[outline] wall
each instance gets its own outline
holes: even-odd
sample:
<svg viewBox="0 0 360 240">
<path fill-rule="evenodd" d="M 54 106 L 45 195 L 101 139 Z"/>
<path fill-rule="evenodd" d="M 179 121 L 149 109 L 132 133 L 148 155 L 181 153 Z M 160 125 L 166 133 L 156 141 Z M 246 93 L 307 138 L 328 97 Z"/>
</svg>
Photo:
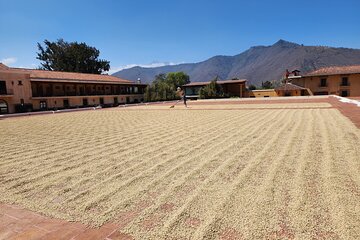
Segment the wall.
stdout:
<svg viewBox="0 0 360 240">
<path fill-rule="evenodd" d="M 8 94 L 9 95 L 2 95 L 1 94 L 0 99 L 6 101 L 8 105 L 9 111 L 11 113 L 15 112 L 15 105 L 21 103 L 21 99 L 23 99 L 25 104 L 27 104 L 31 103 L 31 94 L 30 75 L 14 71 L 0 70 L 0 81 L 5 81 Z M 19 81 L 21 81 L 21 85 L 20 83 Z"/>
<path fill-rule="evenodd" d="M 223 84 L 221 85 L 225 94 L 227 94 L 231 97 L 232 96 L 244 97 L 246 89 L 245 84 L 243 83 L 229 83 L 227 84 Z"/>
<path fill-rule="evenodd" d="M 348 90 L 350 97 L 356 96 L 360 96 L 360 74 L 352 74 L 342 75 L 337 75 L 324 76 L 308 77 L 303 77 L 299 79 L 292 79 L 292 83 L 303 87 L 308 88 L 316 95 L 322 92 L 329 94 L 340 95 L 342 90 Z M 350 86 L 340 86 L 342 81 L 342 77 L 348 77 L 348 81 Z M 320 82 L 322 78 L 327 78 L 327 87 L 320 87 Z"/>
<path fill-rule="evenodd" d="M 272 97 L 278 97 L 278 96 L 274 89 L 267 89 L 265 90 L 248 90 L 246 93 L 246 97 L 255 98 Z"/>
<path fill-rule="evenodd" d="M 137 95 L 127 95 L 113 96 L 115 95 L 107 96 L 78 96 L 56 97 L 39 97 L 32 100 L 34 110 L 40 110 L 40 102 L 45 101 L 48 109 L 60 109 L 65 108 L 64 104 L 64 100 L 68 99 L 70 108 L 84 107 L 83 102 L 84 98 L 88 100 L 88 106 L 95 106 L 100 105 L 100 98 L 104 98 L 104 105 L 111 105 L 115 104 L 115 96 L 118 100 L 118 104 L 126 104 L 126 98 L 129 98 L 130 103 L 139 102 L 143 102 L 143 97 L 142 93 Z"/>
<path fill-rule="evenodd" d="M 30 74 L 10 69 L 0 69 L 0 81 L 5 81 L 7 94 L 0 94 L 0 100 L 5 101 L 8 106 L 8 113 L 14 113 L 16 104 L 21 104 L 21 99 L 23 99 L 25 104 L 32 104 L 33 110 L 40 110 L 40 101 L 46 101 L 47 109 L 64 108 L 64 99 L 68 99 L 70 107 L 83 107 L 83 98 L 88 98 L 88 105 L 92 106 L 100 104 L 100 98 L 104 98 L 104 104 L 111 105 L 115 104 L 114 98 L 118 97 L 118 104 L 125 104 L 128 98 L 129 103 L 139 102 L 143 101 L 144 95 L 142 94 L 131 94 L 133 93 L 115 95 L 101 96 L 83 96 L 39 97 L 32 97 L 32 90 L 36 94 L 37 90 L 36 87 L 32 87 L 30 79 Z M 54 88 L 52 88 L 53 94 L 63 95 L 63 83 L 54 84 Z M 50 88 L 50 84 L 44 83 L 42 86 L 44 94 Z M 69 87 L 68 91 L 75 91 L 75 85 L 70 83 L 64 87 Z M 104 89 L 105 92 L 110 92 L 110 87 L 106 87 L 109 89 Z M 18 84 L 20 80 L 22 84 Z M 130 92 L 137 92 L 134 86 L 135 91 Z"/>
<path fill-rule="evenodd" d="M 305 94 L 305 90 L 280 90 L 276 91 L 277 96 L 302 96 L 307 95 L 309 94 Z M 303 91 L 303 95 L 302 93 Z"/>
</svg>

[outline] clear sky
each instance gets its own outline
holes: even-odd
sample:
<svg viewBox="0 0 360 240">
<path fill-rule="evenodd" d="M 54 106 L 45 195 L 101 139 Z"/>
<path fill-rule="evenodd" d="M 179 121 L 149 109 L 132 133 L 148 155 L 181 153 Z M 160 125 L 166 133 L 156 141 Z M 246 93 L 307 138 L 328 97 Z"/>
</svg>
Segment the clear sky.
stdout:
<svg viewBox="0 0 360 240">
<path fill-rule="evenodd" d="M 235 55 L 255 45 L 270 45 L 281 39 L 307 45 L 323 45 L 341 47 L 360 48 L 360 0 L 300 0 L 294 1 L 286 0 L 170 0 L 70 0 L 0 0 L 0 60 L 10 66 L 25 67 L 38 67 L 40 62 L 36 59 L 37 43 L 47 39 L 52 41 L 62 38 L 67 41 L 84 42 L 99 49 L 102 58 L 110 61 L 112 72 L 127 66 L 136 65 L 148 66 L 169 63 L 199 62 L 215 55 Z"/>
</svg>

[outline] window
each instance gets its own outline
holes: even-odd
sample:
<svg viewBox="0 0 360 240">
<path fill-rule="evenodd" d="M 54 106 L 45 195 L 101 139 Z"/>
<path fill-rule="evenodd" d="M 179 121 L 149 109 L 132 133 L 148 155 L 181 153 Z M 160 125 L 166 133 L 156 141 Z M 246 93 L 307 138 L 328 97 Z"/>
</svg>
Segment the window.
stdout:
<svg viewBox="0 0 360 240">
<path fill-rule="evenodd" d="M 347 90 L 342 90 L 341 93 L 342 98 L 343 97 L 347 97 L 349 95 Z"/>
<path fill-rule="evenodd" d="M 319 92 L 314 92 L 314 95 L 328 95 L 328 92 L 326 91 L 323 91 Z"/>
<path fill-rule="evenodd" d="M 20 79 L 18 82 L 18 85 L 23 85 L 22 81 Z"/>
<path fill-rule="evenodd" d="M 89 99 L 85 98 L 83 100 L 83 106 L 88 106 L 88 100 Z"/>
<path fill-rule="evenodd" d="M 64 108 L 68 108 L 70 105 L 69 104 L 69 100 L 68 99 L 64 99 L 63 102 L 63 104 Z"/>
<path fill-rule="evenodd" d="M 0 81 L 0 96 L 2 94 L 6 95 L 7 94 L 6 83 L 5 81 Z"/>
<path fill-rule="evenodd" d="M 47 104 L 46 101 L 40 101 L 40 109 L 43 110 L 47 108 Z"/>
<path fill-rule="evenodd" d="M 348 86 L 348 77 L 343 77 L 341 82 L 341 86 Z"/>
<path fill-rule="evenodd" d="M 7 102 L 3 101 L 5 100 L 0 100 L 0 114 L 4 114 L 8 113 L 8 107 Z"/>
<path fill-rule="evenodd" d="M 327 87 L 327 79 L 326 78 L 322 78 L 320 81 L 320 87 Z"/>
</svg>

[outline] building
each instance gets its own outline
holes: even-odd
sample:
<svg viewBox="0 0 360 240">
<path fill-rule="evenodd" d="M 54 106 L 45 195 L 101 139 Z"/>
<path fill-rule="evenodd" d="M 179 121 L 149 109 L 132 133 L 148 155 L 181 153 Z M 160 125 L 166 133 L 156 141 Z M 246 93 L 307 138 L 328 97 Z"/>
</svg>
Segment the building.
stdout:
<svg viewBox="0 0 360 240">
<path fill-rule="evenodd" d="M 282 96 L 308 96 L 313 95 L 311 91 L 307 88 L 302 87 L 294 84 L 293 83 L 289 83 L 287 82 L 280 86 L 275 88 L 274 90 L 277 96 L 281 97 Z"/>
<path fill-rule="evenodd" d="M 245 88 L 246 80 L 244 79 L 240 80 L 229 80 L 217 81 L 217 85 L 218 83 L 222 88 L 225 95 L 229 97 L 245 97 L 246 95 L 246 86 Z M 195 99 L 199 98 L 199 92 L 201 88 L 209 84 L 210 84 L 210 80 L 209 82 L 193 82 L 182 86 L 184 87 L 186 97 L 190 99 Z"/>
<path fill-rule="evenodd" d="M 145 89 L 147 85 L 133 82 L 108 75 L 76 73 L 18 68 L 12 68 L 0 63 L 0 114 L 20 112 L 63 109 L 66 108 L 74 108 L 100 105 L 105 107 L 128 103 L 143 102 Z"/>
<path fill-rule="evenodd" d="M 337 95 L 341 96 L 346 97 L 360 96 L 360 64 L 355 66 L 342 66 L 322 68 L 309 73 L 303 76 L 289 76 L 289 80 L 294 84 L 302 87 L 307 88 L 315 95 Z"/>
<path fill-rule="evenodd" d="M 275 90 L 273 89 L 263 89 L 259 90 L 248 90 L 246 93 L 246 97 L 255 98 L 273 97 L 277 97 L 278 96 Z"/>
</svg>

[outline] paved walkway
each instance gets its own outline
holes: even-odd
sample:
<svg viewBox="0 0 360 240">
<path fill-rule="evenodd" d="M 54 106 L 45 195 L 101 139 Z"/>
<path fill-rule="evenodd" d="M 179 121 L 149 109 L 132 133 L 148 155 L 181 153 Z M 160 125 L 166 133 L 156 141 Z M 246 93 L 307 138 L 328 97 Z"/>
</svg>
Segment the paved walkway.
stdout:
<svg viewBox="0 0 360 240">
<path fill-rule="evenodd" d="M 79 223 L 72 223 L 62 220 L 55 219 L 43 216 L 15 205 L 0 204 L 0 240 L 43 240 L 47 239 L 56 240 L 97 240 L 101 239 L 110 240 L 130 240 L 134 238 L 122 233 L 121 232 L 122 224 L 108 223 L 99 228 L 91 228 Z"/>
</svg>

